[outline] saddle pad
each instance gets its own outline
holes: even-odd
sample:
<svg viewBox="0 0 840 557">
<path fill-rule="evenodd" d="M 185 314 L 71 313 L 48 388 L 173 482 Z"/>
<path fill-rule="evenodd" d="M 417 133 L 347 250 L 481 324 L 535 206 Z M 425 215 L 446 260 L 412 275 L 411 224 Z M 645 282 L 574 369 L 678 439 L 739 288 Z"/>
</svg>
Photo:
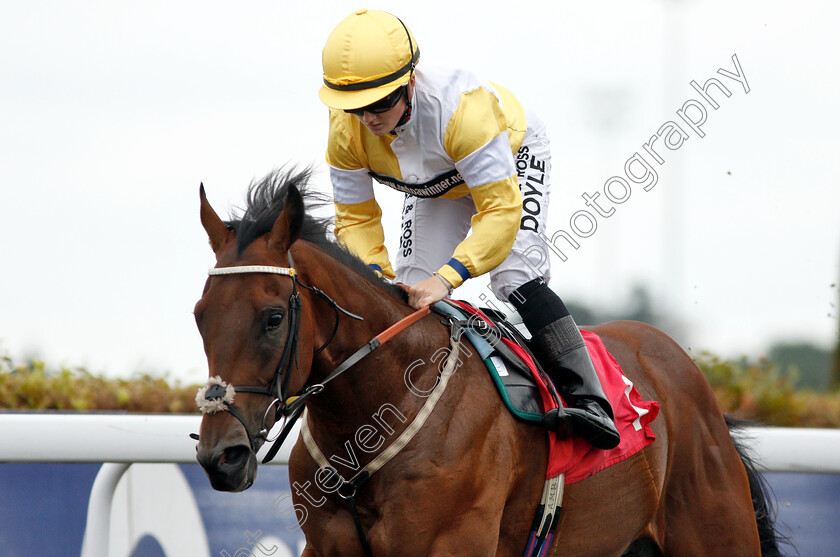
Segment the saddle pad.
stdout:
<svg viewBox="0 0 840 557">
<path fill-rule="evenodd" d="M 610 450 L 597 449 L 581 437 L 558 437 L 556 433 L 547 430 L 549 445 L 549 457 L 546 478 L 552 478 L 561 474 L 566 474 L 566 484 L 575 483 L 631 456 L 654 441 L 656 437 L 649 425 L 659 413 L 659 403 L 655 401 L 644 401 L 633 384 L 622 372 L 619 364 L 609 352 L 600 337 L 592 331 L 580 330 L 607 397 L 613 408 L 615 423 L 621 437 L 620 445 Z M 531 358 L 522 348 L 503 338 L 505 345 L 519 356 L 533 373 L 532 382 L 523 382 L 515 377 L 515 382 L 536 386 L 541 398 L 541 408 L 528 407 L 536 418 L 546 411 L 558 406 L 540 377 Z M 502 360 L 488 351 L 489 342 L 481 335 L 467 332 L 467 336 L 475 344 L 479 353 L 488 365 L 502 398 L 514 414 L 527 419 L 513 408 L 501 384 L 504 377 L 495 372 L 492 365 Z M 465 303 L 451 300 L 465 311 L 481 316 L 480 312 Z M 505 366 L 509 370 L 515 370 L 519 366 Z"/>
<path fill-rule="evenodd" d="M 534 374 L 532 369 L 519 353 L 506 349 L 510 345 L 504 344 L 501 347 L 496 335 L 487 335 L 496 342 L 491 343 L 488 339 L 473 328 L 465 327 L 462 331 L 487 367 L 501 397 L 509 411 L 518 418 L 535 423 L 542 423 L 543 415 L 540 392 L 537 381 L 538 374 Z M 472 321 L 484 316 L 475 309 L 461 301 L 449 300 L 458 307 L 442 301 L 435 305 L 435 310 L 463 321 L 469 321 L 469 316 L 473 315 Z M 501 348 L 505 352 L 500 352 L 497 348 Z"/>
<path fill-rule="evenodd" d="M 601 450 L 594 447 L 587 441 L 579 437 L 566 437 L 558 439 L 554 432 L 549 431 L 549 461 L 546 478 L 552 478 L 562 473 L 566 473 L 566 483 L 570 484 L 584 479 L 601 470 L 628 458 L 654 441 L 655 436 L 649 424 L 657 417 L 660 404 L 656 401 L 644 401 L 632 382 L 624 375 L 618 363 L 608 350 L 599 336 L 589 331 L 581 331 L 607 397 L 613 408 L 615 423 L 621 438 L 620 444 L 612 450 Z M 541 391 L 544 403 L 553 401 L 546 391 Z"/>
</svg>

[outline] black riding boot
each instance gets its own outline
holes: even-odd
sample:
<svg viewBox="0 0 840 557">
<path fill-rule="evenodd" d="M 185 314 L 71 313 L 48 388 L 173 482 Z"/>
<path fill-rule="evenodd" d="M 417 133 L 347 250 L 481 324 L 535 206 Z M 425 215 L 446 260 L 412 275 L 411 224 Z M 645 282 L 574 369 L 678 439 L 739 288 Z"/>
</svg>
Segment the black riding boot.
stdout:
<svg viewBox="0 0 840 557">
<path fill-rule="evenodd" d="M 593 446 L 602 449 L 612 449 L 620 443 L 620 436 L 614 425 L 612 408 L 606 397 L 580 332 L 564 304 L 542 279 L 535 279 L 518 288 L 509 298 L 520 314 L 526 327 L 532 333 L 531 348 L 561 393 L 571 406 L 565 409 L 565 421 L 558 422 L 558 429 L 566 428 L 590 441 Z"/>
</svg>

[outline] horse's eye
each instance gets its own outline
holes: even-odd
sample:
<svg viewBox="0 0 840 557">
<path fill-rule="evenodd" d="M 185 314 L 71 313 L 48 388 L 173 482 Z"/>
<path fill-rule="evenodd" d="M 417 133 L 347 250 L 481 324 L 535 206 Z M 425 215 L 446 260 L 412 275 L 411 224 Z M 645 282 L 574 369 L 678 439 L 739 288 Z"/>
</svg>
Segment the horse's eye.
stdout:
<svg viewBox="0 0 840 557">
<path fill-rule="evenodd" d="M 266 330 L 270 331 L 277 328 L 281 325 L 284 316 L 282 312 L 276 312 L 269 315 L 266 321 Z"/>
</svg>

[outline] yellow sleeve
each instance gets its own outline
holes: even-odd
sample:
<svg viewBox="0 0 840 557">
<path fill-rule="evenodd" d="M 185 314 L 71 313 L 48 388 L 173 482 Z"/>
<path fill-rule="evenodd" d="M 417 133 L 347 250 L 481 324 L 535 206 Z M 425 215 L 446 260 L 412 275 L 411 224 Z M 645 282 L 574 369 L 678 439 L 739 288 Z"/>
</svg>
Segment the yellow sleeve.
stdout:
<svg viewBox="0 0 840 557">
<path fill-rule="evenodd" d="M 381 222 L 382 211 L 374 198 L 363 202 L 348 204 L 336 202 L 335 236 L 347 249 L 358 256 L 366 263 L 382 273 L 386 277 L 393 279 L 395 274 L 392 268 L 387 250 L 384 245 L 384 234 Z"/>
<path fill-rule="evenodd" d="M 330 110 L 330 129 L 326 158 L 329 165 L 335 203 L 335 236 L 340 243 L 370 266 L 389 278 L 395 277 L 384 242 L 384 234 L 381 222 L 382 212 L 374 197 L 371 179 L 367 172 L 367 161 L 363 150 L 360 146 L 349 115 L 337 110 Z"/>
<path fill-rule="evenodd" d="M 526 115 L 523 107 L 512 93 L 497 83 L 491 82 L 491 85 L 495 88 L 501 99 L 511 146 L 511 151 L 515 154 L 520 148 L 527 129 Z"/>
<path fill-rule="evenodd" d="M 329 109 L 329 131 L 326 158 L 328 164 L 334 167 L 349 170 L 358 169 L 369 166 L 358 136 L 358 130 L 353 126 L 352 116 L 336 109 Z"/>
<path fill-rule="evenodd" d="M 478 212 L 471 218 L 472 234 L 457 246 L 451 260 L 437 271 L 456 288 L 468 278 L 479 276 L 492 270 L 502 263 L 509 254 L 519 229 L 522 209 L 522 198 L 515 175 L 501 182 L 495 182 L 472 188 L 471 193 Z"/>
<path fill-rule="evenodd" d="M 484 274 L 494 269 L 509 255 L 519 229 L 522 209 L 522 198 L 518 183 L 505 116 L 495 95 L 482 87 L 462 95 L 460 104 L 450 120 L 444 138 L 444 146 L 455 162 L 469 189 L 477 210 L 471 221 L 472 234 L 458 245 L 451 260 L 437 271 L 454 286 L 462 284 L 466 279 Z"/>
</svg>

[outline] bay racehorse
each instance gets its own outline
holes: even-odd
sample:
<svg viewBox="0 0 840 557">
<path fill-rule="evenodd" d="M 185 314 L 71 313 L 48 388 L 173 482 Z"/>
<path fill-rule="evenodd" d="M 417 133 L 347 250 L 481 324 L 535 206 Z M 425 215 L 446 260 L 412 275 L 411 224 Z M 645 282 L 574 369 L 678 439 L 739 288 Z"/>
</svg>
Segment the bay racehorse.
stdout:
<svg viewBox="0 0 840 557">
<path fill-rule="evenodd" d="M 200 404 L 217 404 L 205 409 L 196 456 L 216 490 L 241 491 L 251 486 L 257 473 L 256 454 L 274 423 L 295 404 L 290 394 L 302 395 L 307 410 L 303 418 L 313 443 L 347 470 L 358 470 L 379 456 L 414 420 L 426 402 L 406 381 L 410 368 L 412 385 L 427 393 L 442 378 L 432 355 L 450 344 L 450 329 L 434 314 L 427 314 L 373 350 L 369 341 L 414 312 L 401 289 L 382 280 L 330 238 L 326 222 L 306 214 L 315 192 L 306 189 L 309 172 L 277 171 L 251 186 L 244 215 L 225 223 L 210 206 L 201 187 L 200 217 L 218 261 L 194 310 L 208 360 L 211 379 Z M 307 541 L 304 556 L 522 556 L 543 487 L 547 458 L 546 433 L 542 428 L 517 420 L 506 410 L 482 360 L 473 352 L 450 374 L 446 391 L 410 441 L 362 485 L 342 484 L 336 469 L 320 468 L 300 437 L 291 451 L 289 471 L 295 505 Z M 688 355 L 669 337 L 652 327 L 638 322 L 614 322 L 593 327 L 644 398 L 660 402 L 661 412 L 652 425 L 657 440 L 631 457 L 566 488 L 560 522 L 549 555 L 580 556 L 660 555 L 737 557 L 778 554 L 771 515 L 755 471 L 742 459 L 707 381 Z"/>
</svg>

